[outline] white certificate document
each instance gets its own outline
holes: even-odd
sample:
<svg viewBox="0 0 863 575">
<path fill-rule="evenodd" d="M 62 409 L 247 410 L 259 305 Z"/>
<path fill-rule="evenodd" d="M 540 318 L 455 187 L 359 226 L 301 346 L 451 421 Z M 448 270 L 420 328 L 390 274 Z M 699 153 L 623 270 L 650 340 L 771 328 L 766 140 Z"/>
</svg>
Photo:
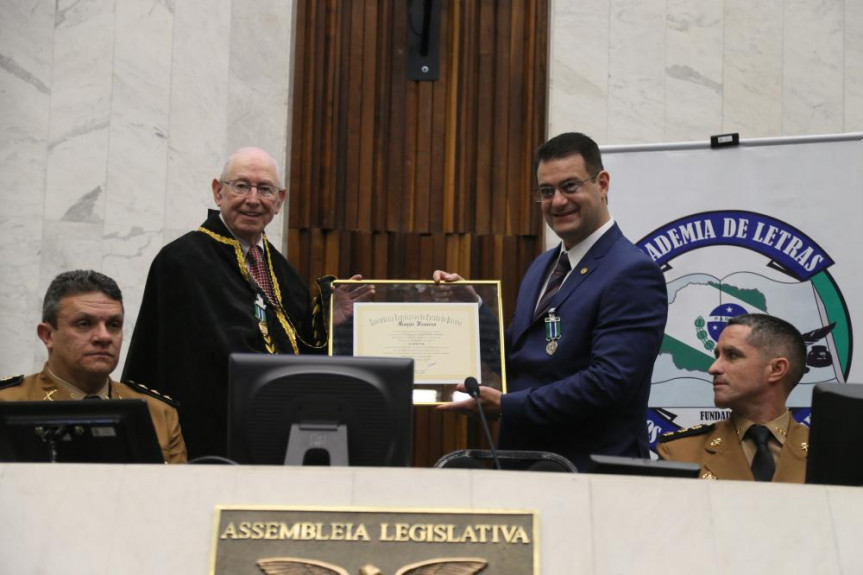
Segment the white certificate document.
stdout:
<svg viewBox="0 0 863 575">
<path fill-rule="evenodd" d="M 353 342 L 354 356 L 398 357 L 409 357 L 414 359 L 415 369 L 415 385 L 448 384 L 463 383 L 466 377 L 475 377 L 481 384 L 481 369 L 479 315 L 478 303 L 392 303 L 358 302 L 354 304 L 354 321 Z"/>
</svg>

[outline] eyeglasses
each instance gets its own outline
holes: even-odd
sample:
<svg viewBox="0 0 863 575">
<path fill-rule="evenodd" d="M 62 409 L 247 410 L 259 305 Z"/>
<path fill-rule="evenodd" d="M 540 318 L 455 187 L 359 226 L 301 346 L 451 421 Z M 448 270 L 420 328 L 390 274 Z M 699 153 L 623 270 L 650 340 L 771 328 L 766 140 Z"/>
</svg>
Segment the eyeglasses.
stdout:
<svg viewBox="0 0 863 575">
<path fill-rule="evenodd" d="M 278 187 L 267 184 L 255 184 L 242 180 L 232 180 L 230 181 L 220 181 L 238 195 L 244 196 L 248 196 L 253 188 L 257 190 L 258 196 L 265 199 L 274 199 L 280 190 Z"/>
<path fill-rule="evenodd" d="M 557 189 L 565 196 L 568 197 L 575 195 L 583 185 L 596 179 L 600 172 L 598 172 L 586 180 L 574 179 L 565 180 L 565 181 L 556 186 L 546 185 L 541 186 L 535 190 L 533 195 L 536 202 L 540 203 L 552 200 Z"/>
</svg>

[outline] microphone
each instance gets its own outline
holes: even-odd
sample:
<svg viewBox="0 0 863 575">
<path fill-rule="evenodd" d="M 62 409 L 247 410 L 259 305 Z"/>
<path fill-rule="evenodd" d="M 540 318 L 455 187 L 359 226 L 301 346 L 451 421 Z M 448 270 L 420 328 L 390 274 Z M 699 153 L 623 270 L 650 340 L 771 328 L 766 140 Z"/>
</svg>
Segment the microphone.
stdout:
<svg viewBox="0 0 863 575">
<path fill-rule="evenodd" d="M 480 394 L 478 381 L 473 377 L 467 377 L 464 382 L 465 389 L 468 394 L 476 400 L 479 401 Z"/>
<path fill-rule="evenodd" d="M 484 412 L 481 404 L 480 397 L 479 382 L 473 377 L 467 377 L 464 382 L 464 386 L 466 391 L 476 402 L 483 428 L 487 438 L 496 469 L 500 470 L 501 466 Z"/>
</svg>

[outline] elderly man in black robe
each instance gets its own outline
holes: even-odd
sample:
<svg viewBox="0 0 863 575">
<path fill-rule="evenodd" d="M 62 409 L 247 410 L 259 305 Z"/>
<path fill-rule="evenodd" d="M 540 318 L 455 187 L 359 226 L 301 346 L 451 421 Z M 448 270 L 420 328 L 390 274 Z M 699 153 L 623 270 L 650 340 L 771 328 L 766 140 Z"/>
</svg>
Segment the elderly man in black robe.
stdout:
<svg viewBox="0 0 863 575">
<path fill-rule="evenodd" d="M 266 238 L 265 228 L 280 211 L 286 196 L 276 161 L 266 151 L 256 148 L 240 148 L 229 158 L 220 177 L 212 181 L 213 196 L 219 211 L 211 210 L 203 225 L 163 247 L 152 263 L 122 378 L 153 387 L 179 401 L 181 422 L 190 458 L 227 454 L 228 356 L 235 352 L 286 353 L 319 353 L 325 351 L 332 276 L 320 278 L 314 298 L 295 269 Z M 348 306 L 339 305 L 335 314 L 351 309 L 350 301 L 362 297 L 363 289 L 347 293 Z"/>
</svg>

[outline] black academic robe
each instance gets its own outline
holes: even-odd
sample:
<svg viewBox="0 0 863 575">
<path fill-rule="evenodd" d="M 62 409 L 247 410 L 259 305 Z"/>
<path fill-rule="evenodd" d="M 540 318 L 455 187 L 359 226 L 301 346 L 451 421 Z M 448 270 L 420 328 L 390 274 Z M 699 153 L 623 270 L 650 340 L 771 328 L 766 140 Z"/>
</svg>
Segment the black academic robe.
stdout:
<svg viewBox="0 0 863 575">
<path fill-rule="evenodd" d="M 205 455 L 227 455 L 228 356 L 235 352 L 286 353 L 320 353 L 325 351 L 326 325 L 323 309 L 327 309 L 331 277 L 318 279 L 320 292 L 313 302 L 307 287 L 296 271 L 265 237 L 265 256 L 278 303 L 266 305 L 266 330 L 259 323 L 253 302 L 264 294 L 249 277 L 240 245 L 223 223 L 217 211 L 210 210 L 208 218 L 201 227 L 164 246 L 151 265 L 140 310 L 125 363 L 123 378 L 155 388 L 179 402 L 180 420 L 190 459 Z"/>
</svg>

